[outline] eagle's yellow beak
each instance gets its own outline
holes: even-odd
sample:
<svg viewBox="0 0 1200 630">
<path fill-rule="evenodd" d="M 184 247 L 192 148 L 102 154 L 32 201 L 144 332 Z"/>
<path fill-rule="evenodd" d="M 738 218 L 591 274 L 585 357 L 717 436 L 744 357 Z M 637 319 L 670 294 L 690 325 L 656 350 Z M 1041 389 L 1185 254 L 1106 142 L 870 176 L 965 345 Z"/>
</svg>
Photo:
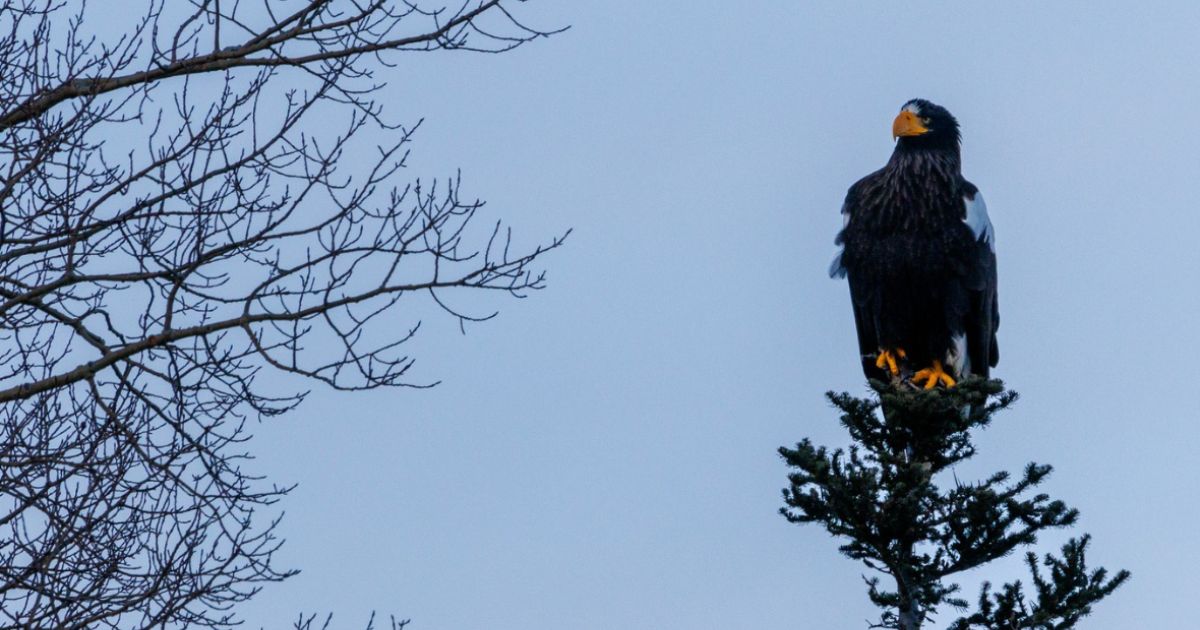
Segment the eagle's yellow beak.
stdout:
<svg viewBox="0 0 1200 630">
<path fill-rule="evenodd" d="M 893 133 L 893 139 L 900 137 L 921 135 L 929 131 L 915 114 L 907 110 L 903 110 L 894 120 L 892 129 Z"/>
</svg>

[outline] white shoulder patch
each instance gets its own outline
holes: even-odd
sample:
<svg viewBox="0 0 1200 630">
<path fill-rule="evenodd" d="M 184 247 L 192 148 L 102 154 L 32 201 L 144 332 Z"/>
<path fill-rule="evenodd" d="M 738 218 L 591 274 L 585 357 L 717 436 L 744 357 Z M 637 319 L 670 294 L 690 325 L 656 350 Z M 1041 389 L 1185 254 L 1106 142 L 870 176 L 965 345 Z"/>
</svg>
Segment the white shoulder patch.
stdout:
<svg viewBox="0 0 1200 630">
<path fill-rule="evenodd" d="M 994 229 L 990 221 L 982 193 L 977 191 L 973 199 L 963 196 L 966 211 L 964 221 L 970 228 L 977 239 L 986 242 L 994 252 L 995 246 L 995 238 Z"/>
<path fill-rule="evenodd" d="M 843 251 L 839 251 L 829 266 L 829 276 L 832 278 L 845 278 L 847 275 L 847 271 L 843 265 L 842 262 Z"/>
<path fill-rule="evenodd" d="M 847 275 L 847 271 L 842 264 L 842 258 L 844 251 L 844 246 L 838 253 L 830 264 L 828 273 L 831 278 L 845 278 Z M 847 227 L 850 221 L 850 214 L 846 205 L 844 203 L 842 208 L 843 230 Z"/>
</svg>

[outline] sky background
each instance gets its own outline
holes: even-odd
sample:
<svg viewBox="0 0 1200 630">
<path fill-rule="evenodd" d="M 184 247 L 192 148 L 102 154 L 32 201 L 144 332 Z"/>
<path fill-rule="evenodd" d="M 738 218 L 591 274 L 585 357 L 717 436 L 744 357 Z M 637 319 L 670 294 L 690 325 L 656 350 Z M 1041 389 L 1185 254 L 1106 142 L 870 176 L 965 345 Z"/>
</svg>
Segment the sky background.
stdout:
<svg viewBox="0 0 1200 630">
<path fill-rule="evenodd" d="M 521 18 L 542 29 L 570 25 L 570 31 L 503 55 L 409 54 L 389 73 L 388 110 L 395 119 L 425 119 L 409 164 L 413 177 L 464 172 L 464 192 L 489 200 L 487 220 L 504 217 L 527 245 L 574 228 L 566 247 L 546 257 L 550 288 L 524 301 L 499 301 L 500 317 L 460 334 L 452 321 L 428 319 L 416 346 L 418 379 L 444 381 L 438 388 L 345 394 L 318 389 L 301 409 L 256 430 L 257 471 L 300 487 L 284 502 L 282 565 L 304 570 L 242 608 L 249 627 L 281 628 L 301 611 L 334 611 L 338 628 L 361 628 L 372 610 L 413 618 L 413 630 L 853 629 L 878 616 L 865 594 L 861 566 L 838 555 L 836 542 L 817 526 L 792 526 L 777 514 L 787 470 L 774 451 L 805 437 L 836 448 L 849 442 L 822 393 L 831 389 L 864 393 L 846 285 L 826 276 L 845 188 L 888 160 L 891 120 L 905 100 L 922 96 L 947 107 L 963 125 L 964 174 L 983 190 L 998 234 L 1002 320 L 998 376 L 1023 395 L 1019 404 L 978 437 L 979 457 L 955 471 L 964 480 L 1038 460 L 1057 468 L 1044 489 L 1083 511 L 1078 529 L 1044 535 L 1038 550 L 1056 549 L 1071 533 L 1091 532 L 1093 563 L 1133 570 L 1133 580 L 1095 610 L 1083 629 L 1183 628 L 1193 624 L 1198 560 L 1195 456 L 1200 424 L 1196 408 L 1200 138 L 1200 2 L 1055 2 L 622 2 L 537 0 L 518 7 Z M 982 578 L 1000 582 L 1025 575 L 1015 556 L 963 579 L 972 599 Z"/>
</svg>

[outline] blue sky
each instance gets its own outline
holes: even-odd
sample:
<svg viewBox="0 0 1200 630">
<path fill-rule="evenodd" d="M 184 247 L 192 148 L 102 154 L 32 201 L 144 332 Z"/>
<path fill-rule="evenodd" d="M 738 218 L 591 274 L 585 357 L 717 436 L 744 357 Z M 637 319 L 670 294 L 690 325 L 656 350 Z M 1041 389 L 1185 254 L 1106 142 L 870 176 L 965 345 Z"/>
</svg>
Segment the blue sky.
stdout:
<svg viewBox="0 0 1200 630">
<path fill-rule="evenodd" d="M 955 472 L 965 479 L 1039 460 L 1057 467 L 1045 490 L 1082 510 L 1080 530 L 1093 533 L 1093 562 L 1134 571 L 1134 578 L 1080 626 L 1089 630 L 1187 627 L 1197 576 L 1195 444 L 1200 437 L 1195 385 L 1200 276 L 1196 180 L 1200 167 L 1200 3 L 1134 3 L 616 2 L 578 0 L 522 4 L 521 17 L 542 28 L 572 25 L 568 32 L 503 55 L 406 55 L 389 75 L 388 108 L 394 118 L 425 119 L 410 162 L 412 175 L 443 176 L 463 168 L 465 191 L 489 200 L 489 217 L 504 217 L 527 244 L 575 228 L 566 247 L 546 258 L 551 286 L 528 300 L 501 303 L 501 316 L 460 335 L 452 322 L 428 319 L 416 347 L 418 377 L 444 381 L 437 389 L 341 394 L 318 389 L 299 412 L 261 425 L 254 444 L 261 473 L 301 485 L 285 503 L 283 564 L 304 569 L 296 579 L 268 588 L 243 610 L 250 627 L 279 627 L 299 611 L 334 611 L 340 627 L 359 628 L 372 609 L 413 618 L 415 630 L 537 629 L 862 628 L 877 614 L 865 598 L 860 566 L 840 556 L 823 529 L 790 525 L 776 514 L 786 471 L 774 449 L 806 437 L 834 447 L 848 441 L 822 396 L 827 389 L 863 391 L 846 286 L 825 276 L 845 188 L 890 156 L 890 122 L 903 101 L 920 96 L 948 107 L 963 125 L 965 174 L 984 192 L 998 234 L 1002 359 L 995 374 L 1023 395 L 1018 406 L 978 438 L 980 456 Z M 964 579 L 965 592 L 1024 574 L 1015 557 Z M 1055 549 L 1069 534 L 1045 535 L 1039 549 Z"/>
</svg>

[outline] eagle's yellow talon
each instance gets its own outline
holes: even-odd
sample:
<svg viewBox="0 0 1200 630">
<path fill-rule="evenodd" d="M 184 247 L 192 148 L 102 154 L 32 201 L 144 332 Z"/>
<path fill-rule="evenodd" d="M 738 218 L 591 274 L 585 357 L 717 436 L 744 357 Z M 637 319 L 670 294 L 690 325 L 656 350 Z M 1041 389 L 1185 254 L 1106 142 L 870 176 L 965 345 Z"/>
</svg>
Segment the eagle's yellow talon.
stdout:
<svg viewBox="0 0 1200 630">
<path fill-rule="evenodd" d="M 906 357 L 906 352 L 902 349 L 897 349 L 893 352 L 885 349 L 880 349 L 875 364 L 877 368 L 886 369 L 894 376 L 899 375 L 899 370 L 898 359 L 902 359 Z"/>
<path fill-rule="evenodd" d="M 956 383 L 955 379 L 946 372 L 944 370 L 940 361 L 934 359 L 932 367 L 918 371 L 913 377 L 914 382 L 926 381 L 924 387 L 927 390 L 932 389 L 940 383 L 948 387 L 953 387 Z"/>
</svg>

